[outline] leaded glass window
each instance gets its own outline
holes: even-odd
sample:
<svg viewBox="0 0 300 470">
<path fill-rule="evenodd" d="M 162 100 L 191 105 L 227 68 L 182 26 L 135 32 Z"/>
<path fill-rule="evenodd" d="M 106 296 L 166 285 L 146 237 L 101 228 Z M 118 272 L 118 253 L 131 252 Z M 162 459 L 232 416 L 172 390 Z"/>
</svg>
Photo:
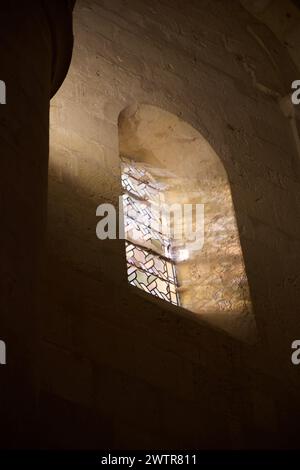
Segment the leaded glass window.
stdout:
<svg viewBox="0 0 300 470">
<path fill-rule="evenodd" d="M 162 211 L 162 196 L 165 186 L 154 178 L 145 166 L 141 166 L 126 159 L 122 159 L 122 184 L 124 192 L 123 199 L 124 223 L 126 247 L 127 271 L 129 283 L 141 289 L 146 292 L 176 305 L 180 304 L 177 289 L 176 267 L 172 258 L 172 241 L 167 234 L 162 232 Z"/>
</svg>

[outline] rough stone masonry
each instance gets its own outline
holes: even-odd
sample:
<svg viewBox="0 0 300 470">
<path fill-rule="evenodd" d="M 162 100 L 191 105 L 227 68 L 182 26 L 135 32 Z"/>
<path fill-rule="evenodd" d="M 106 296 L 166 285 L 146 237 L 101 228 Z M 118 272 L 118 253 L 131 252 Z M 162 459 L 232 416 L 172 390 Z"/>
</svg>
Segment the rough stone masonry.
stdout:
<svg viewBox="0 0 300 470">
<path fill-rule="evenodd" d="M 65 447 L 154 448 L 225 448 L 292 447 L 298 444 L 300 413 L 298 396 L 300 371 L 290 361 L 291 343 L 300 333 L 299 263 L 300 259 L 299 190 L 299 157 L 290 124 L 279 107 L 279 100 L 291 93 L 291 85 L 300 75 L 285 46 L 267 26 L 234 1 L 78 0 L 74 13 L 75 44 L 73 61 L 67 80 L 51 104 L 51 133 L 48 214 L 48 268 L 45 274 L 44 310 L 41 321 L 42 349 L 42 393 L 40 399 L 40 413 L 49 444 Z M 228 175 L 256 322 L 257 340 L 249 345 L 198 319 L 168 310 L 143 298 L 127 286 L 123 241 L 99 241 L 95 235 L 95 208 L 102 202 L 115 202 L 121 193 L 118 118 L 123 109 L 140 104 L 156 106 L 182 119 L 203 136 L 219 157 Z"/>
</svg>

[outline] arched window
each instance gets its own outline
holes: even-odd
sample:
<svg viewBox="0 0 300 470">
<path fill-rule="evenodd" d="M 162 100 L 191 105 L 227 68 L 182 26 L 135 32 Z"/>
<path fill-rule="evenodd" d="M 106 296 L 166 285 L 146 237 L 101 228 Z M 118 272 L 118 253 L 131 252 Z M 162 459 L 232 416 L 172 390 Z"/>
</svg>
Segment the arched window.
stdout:
<svg viewBox="0 0 300 470">
<path fill-rule="evenodd" d="M 126 248 L 129 283 L 195 314 L 195 318 L 201 318 L 239 337 L 253 337 L 255 325 L 248 283 L 228 178 L 221 160 L 203 136 L 191 126 L 174 115 L 150 104 L 126 108 L 119 116 L 119 139 L 124 197 L 126 236 Z M 167 206 L 177 206 L 181 208 L 187 206 L 204 207 L 204 226 L 195 225 L 195 208 L 187 215 L 195 236 L 203 229 L 204 243 L 200 244 L 189 238 L 183 229 L 187 217 L 173 217 L 165 231 L 161 229 L 160 209 L 163 204 Z M 181 237 L 173 236 L 179 232 Z"/>
</svg>

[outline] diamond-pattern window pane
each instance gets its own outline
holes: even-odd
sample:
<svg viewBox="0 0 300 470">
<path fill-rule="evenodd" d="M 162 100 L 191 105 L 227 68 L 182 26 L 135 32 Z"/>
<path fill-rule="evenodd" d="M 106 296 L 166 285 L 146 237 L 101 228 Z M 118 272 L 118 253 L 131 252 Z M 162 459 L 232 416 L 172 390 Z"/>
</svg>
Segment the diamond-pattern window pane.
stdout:
<svg viewBox="0 0 300 470">
<path fill-rule="evenodd" d="M 143 290 L 148 293 L 153 295 L 163 300 L 170 302 L 175 305 L 179 305 L 179 301 L 178 296 L 175 285 L 159 278 L 147 272 L 143 271 L 136 267 L 128 264 L 128 280 L 130 284 Z"/>
<path fill-rule="evenodd" d="M 153 231 L 152 229 L 142 224 L 138 223 L 134 220 L 124 216 L 125 226 L 125 236 L 127 240 L 140 245 L 150 250 L 154 251 L 163 256 L 167 258 L 171 257 L 171 244 L 168 238 L 163 236 L 161 233 Z"/>
<path fill-rule="evenodd" d="M 126 252 L 127 258 L 127 266 L 128 280 L 130 284 L 143 290 L 148 293 L 179 306 L 179 299 L 176 288 L 175 279 L 175 272 L 173 264 L 155 255 L 132 244 L 127 244 Z"/>
<path fill-rule="evenodd" d="M 122 174 L 125 174 L 145 183 L 154 186 L 152 187 L 157 187 L 159 186 L 151 174 L 147 171 L 145 167 L 138 166 L 133 164 L 133 162 L 128 162 L 130 161 L 124 158 L 122 160 Z"/>
<path fill-rule="evenodd" d="M 126 252 L 127 262 L 132 265 L 134 265 L 152 274 L 172 283 L 176 283 L 176 278 L 173 263 L 153 253 L 134 244 L 126 242 Z"/>
<path fill-rule="evenodd" d="M 134 220 L 139 223 L 151 228 L 156 231 L 161 231 L 162 224 L 161 221 L 161 215 L 158 204 L 151 204 L 135 199 L 127 194 L 123 195 L 123 207 L 124 215 Z"/>
<path fill-rule="evenodd" d="M 157 201 L 159 200 L 159 189 L 152 186 L 142 181 L 136 179 L 128 175 L 123 173 L 122 176 L 122 185 L 124 190 L 133 195 L 144 200 L 148 200 Z"/>
<path fill-rule="evenodd" d="M 160 254 L 168 258 L 170 257 L 171 242 L 168 236 L 163 235 L 159 230 L 161 229 L 160 211 L 153 205 L 150 206 L 146 203 L 136 200 L 130 196 L 124 194 L 123 199 L 124 222 L 125 234 L 125 238 L 133 242 L 135 242 Z"/>
<path fill-rule="evenodd" d="M 161 214 L 161 202 L 160 193 L 164 186 L 157 183 L 150 173 L 144 169 L 130 164 L 127 160 L 123 160 L 122 167 L 122 185 L 125 191 L 123 198 L 124 224 L 125 230 L 128 279 L 129 283 L 153 295 L 176 305 L 180 304 L 176 287 L 177 283 L 174 263 L 168 260 L 171 256 L 171 242 L 167 235 L 162 233 Z"/>
</svg>

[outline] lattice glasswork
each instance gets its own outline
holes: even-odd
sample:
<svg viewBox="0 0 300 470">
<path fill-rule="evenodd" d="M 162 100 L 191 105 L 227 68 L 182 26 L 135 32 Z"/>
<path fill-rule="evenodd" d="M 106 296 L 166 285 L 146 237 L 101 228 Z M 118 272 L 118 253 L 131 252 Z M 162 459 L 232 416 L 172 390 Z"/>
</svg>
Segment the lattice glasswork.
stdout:
<svg viewBox="0 0 300 470">
<path fill-rule="evenodd" d="M 177 291 L 176 273 L 174 263 L 170 260 L 171 256 L 171 242 L 167 234 L 162 233 L 161 208 L 161 201 L 160 192 L 165 186 L 157 182 L 145 168 L 136 166 L 123 159 L 122 164 L 122 185 L 124 189 L 123 202 L 125 236 L 126 240 L 126 252 L 129 283 L 155 296 L 179 306 L 179 297 Z"/>
<path fill-rule="evenodd" d="M 173 263 L 169 262 L 158 256 L 133 244 L 126 243 L 127 267 L 128 279 L 129 283 L 149 293 L 179 306 L 179 300 L 176 288 L 176 276 Z"/>
<path fill-rule="evenodd" d="M 140 181 L 135 178 L 123 173 L 122 178 L 122 185 L 124 190 L 136 197 L 140 198 L 144 200 L 149 200 L 156 201 L 159 197 L 159 189 L 152 186 L 146 182 Z"/>
<path fill-rule="evenodd" d="M 123 159 L 122 157 L 122 172 L 123 174 L 127 174 L 135 178 L 135 179 L 149 183 L 153 183 L 154 186 L 155 184 L 155 180 L 150 173 L 146 170 L 145 166 L 139 166 L 135 163 L 129 160 L 124 157 Z"/>
<path fill-rule="evenodd" d="M 123 208 L 124 214 L 129 218 L 134 220 L 138 223 L 142 224 L 147 227 L 148 227 L 157 232 L 161 231 L 162 225 L 161 217 L 161 213 L 159 209 L 159 205 L 134 199 L 134 198 L 127 194 L 123 195 Z"/>
<path fill-rule="evenodd" d="M 176 282 L 175 272 L 173 263 L 157 255 L 134 244 L 126 242 L 126 250 L 127 260 L 129 264 L 133 264 L 141 269 L 157 276 L 167 281 L 174 283 Z"/>
<path fill-rule="evenodd" d="M 152 205 L 150 206 L 140 201 L 135 200 L 130 196 L 124 194 L 123 199 L 124 222 L 125 234 L 126 239 L 140 244 L 145 247 L 155 251 L 160 254 L 166 257 L 170 257 L 170 252 L 171 242 L 168 236 L 161 233 L 161 227 L 160 212 Z"/>
</svg>

